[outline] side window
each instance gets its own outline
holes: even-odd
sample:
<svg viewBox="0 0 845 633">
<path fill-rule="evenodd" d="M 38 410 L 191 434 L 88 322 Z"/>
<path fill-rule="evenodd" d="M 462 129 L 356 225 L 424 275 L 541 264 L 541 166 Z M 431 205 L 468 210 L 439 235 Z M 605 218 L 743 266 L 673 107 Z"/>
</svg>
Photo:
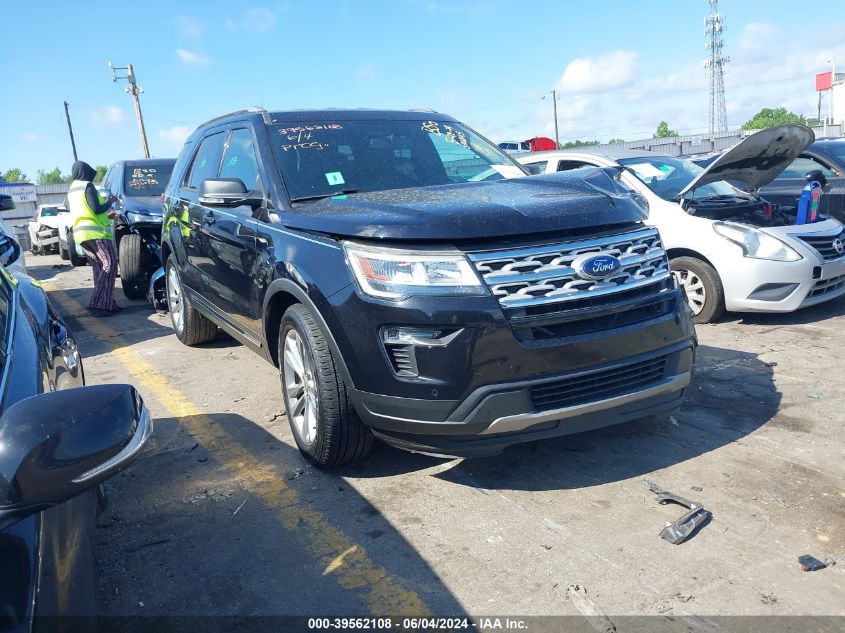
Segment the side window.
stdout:
<svg viewBox="0 0 845 633">
<path fill-rule="evenodd" d="M 531 147 L 531 146 L 530 142 L 524 142 L 520 143 L 520 149 L 526 151 L 530 151 Z"/>
<path fill-rule="evenodd" d="M 539 161 L 535 162 L 529 163 L 524 164 L 524 165 L 531 175 L 537 175 L 546 173 L 548 161 Z"/>
<path fill-rule="evenodd" d="M 217 174 L 223 149 L 223 146 L 226 134 L 223 132 L 219 132 L 204 138 L 194 158 L 187 181 L 187 186 L 192 189 L 198 189 L 200 183 L 205 179 L 217 177 Z"/>
<path fill-rule="evenodd" d="M 791 178 L 803 179 L 807 172 L 814 170 L 821 170 L 827 178 L 835 177 L 835 173 L 825 165 L 810 156 L 802 155 L 797 158 L 782 172 L 777 176 L 777 180 Z"/>
<path fill-rule="evenodd" d="M 557 171 L 566 171 L 580 168 L 593 166 L 588 163 L 582 161 L 570 160 L 562 160 L 558 162 Z"/>
<path fill-rule="evenodd" d="M 114 175 L 115 167 L 113 164 L 107 171 L 102 181 L 101 188 L 107 190 L 111 191 L 111 185 L 114 179 L 113 177 Z"/>
<path fill-rule="evenodd" d="M 225 149 L 219 175 L 220 178 L 238 178 L 244 183 L 248 190 L 263 190 L 251 133 L 249 129 L 241 128 L 232 131 Z"/>
</svg>

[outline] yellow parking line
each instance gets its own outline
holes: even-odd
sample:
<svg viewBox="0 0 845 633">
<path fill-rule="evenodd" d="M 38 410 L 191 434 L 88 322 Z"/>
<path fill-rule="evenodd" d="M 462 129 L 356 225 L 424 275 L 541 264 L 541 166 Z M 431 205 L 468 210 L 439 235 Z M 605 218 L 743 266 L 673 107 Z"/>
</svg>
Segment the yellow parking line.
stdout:
<svg viewBox="0 0 845 633">
<path fill-rule="evenodd" d="M 298 493 L 288 487 L 273 467 L 255 456 L 209 416 L 204 414 L 190 399 L 176 388 L 122 338 L 119 333 L 98 319 L 86 319 L 81 325 L 110 348 L 112 354 L 141 385 L 144 393 L 154 396 L 162 403 L 170 416 L 180 418 L 197 443 L 206 447 L 213 444 L 224 447 L 212 453 L 222 470 L 242 484 L 267 507 L 274 511 L 278 523 L 286 530 L 301 538 L 326 575 L 334 576 L 341 587 L 355 592 L 373 614 L 379 616 L 402 615 L 430 615 L 430 611 L 417 594 L 402 587 L 368 557 L 363 547 L 354 543 L 323 514 L 300 503 Z M 67 293 L 53 284 L 45 282 L 43 287 L 51 293 L 51 298 L 69 314 L 84 312 L 83 306 Z"/>
</svg>

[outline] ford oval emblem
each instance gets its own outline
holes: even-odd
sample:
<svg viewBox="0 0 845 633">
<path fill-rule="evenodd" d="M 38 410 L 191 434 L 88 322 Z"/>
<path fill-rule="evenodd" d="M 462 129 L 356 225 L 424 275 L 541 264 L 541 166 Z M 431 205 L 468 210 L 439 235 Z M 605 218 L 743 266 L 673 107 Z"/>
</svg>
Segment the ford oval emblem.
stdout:
<svg viewBox="0 0 845 633">
<path fill-rule="evenodd" d="M 576 258 L 573 262 L 572 266 L 580 277 L 587 280 L 599 280 L 607 278 L 611 276 L 620 269 L 621 263 L 618 258 L 610 254 L 594 253 L 586 253 Z"/>
</svg>

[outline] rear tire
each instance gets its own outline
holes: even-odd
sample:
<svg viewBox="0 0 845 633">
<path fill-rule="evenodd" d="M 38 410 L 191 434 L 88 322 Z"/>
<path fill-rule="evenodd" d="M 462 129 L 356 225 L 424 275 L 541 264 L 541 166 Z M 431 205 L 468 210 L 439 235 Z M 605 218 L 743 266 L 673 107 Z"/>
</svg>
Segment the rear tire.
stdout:
<svg viewBox="0 0 845 633">
<path fill-rule="evenodd" d="M 68 232 L 67 237 L 68 249 L 68 253 L 70 261 L 73 266 L 85 266 L 88 262 L 86 257 L 77 254 L 76 247 L 72 232 Z"/>
<path fill-rule="evenodd" d="M 173 327 L 178 339 L 187 346 L 193 346 L 208 342 L 216 338 L 218 326 L 196 310 L 184 292 L 178 270 L 171 258 L 167 264 L 167 299 Z"/>
<path fill-rule="evenodd" d="M 670 267 L 678 282 L 685 289 L 689 305 L 693 314 L 693 322 L 697 324 L 709 323 L 718 319 L 725 312 L 725 300 L 723 286 L 717 271 L 705 261 L 694 257 L 684 256 L 670 260 Z"/>
<path fill-rule="evenodd" d="M 149 281 L 144 264 L 145 247 L 141 236 L 134 233 L 126 234 L 120 241 L 118 249 L 119 269 L 123 292 L 127 299 L 134 300 L 144 298 L 149 285 Z"/>
<path fill-rule="evenodd" d="M 283 397 L 289 422 L 296 444 L 303 456 L 318 467 L 326 468 L 352 462 L 362 458 L 370 452 L 373 442 L 372 432 L 361 420 L 352 405 L 342 378 L 338 374 L 335 362 L 328 344 L 311 312 L 303 304 L 295 304 L 286 311 L 282 319 L 278 344 L 278 355 Z"/>
</svg>

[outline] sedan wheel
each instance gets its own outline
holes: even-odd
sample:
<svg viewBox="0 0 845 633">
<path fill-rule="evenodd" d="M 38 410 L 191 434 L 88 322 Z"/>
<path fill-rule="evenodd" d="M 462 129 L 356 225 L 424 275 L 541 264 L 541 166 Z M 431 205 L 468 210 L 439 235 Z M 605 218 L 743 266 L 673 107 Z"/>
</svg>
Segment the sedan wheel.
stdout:
<svg viewBox="0 0 845 633">
<path fill-rule="evenodd" d="M 171 266 L 168 272 L 167 281 L 167 293 L 169 312 L 170 312 L 173 326 L 178 335 L 182 335 L 184 329 L 183 312 L 184 307 L 182 299 L 182 292 L 177 270 L 174 266 Z"/>
<path fill-rule="evenodd" d="M 312 365 L 309 356 L 305 351 L 302 341 L 295 329 L 287 331 L 284 342 L 283 363 L 283 379 L 288 401 L 292 428 L 301 442 L 307 446 L 313 445 L 317 435 L 317 422 L 318 398 L 315 378 Z"/>
<path fill-rule="evenodd" d="M 679 285 L 685 289 L 689 305 L 694 316 L 698 316 L 703 310 L 707 298 L 705 286 L 700 277 L 693 272 L 688 270 L 675 270 L 673 273 Z"/>
</svg>

